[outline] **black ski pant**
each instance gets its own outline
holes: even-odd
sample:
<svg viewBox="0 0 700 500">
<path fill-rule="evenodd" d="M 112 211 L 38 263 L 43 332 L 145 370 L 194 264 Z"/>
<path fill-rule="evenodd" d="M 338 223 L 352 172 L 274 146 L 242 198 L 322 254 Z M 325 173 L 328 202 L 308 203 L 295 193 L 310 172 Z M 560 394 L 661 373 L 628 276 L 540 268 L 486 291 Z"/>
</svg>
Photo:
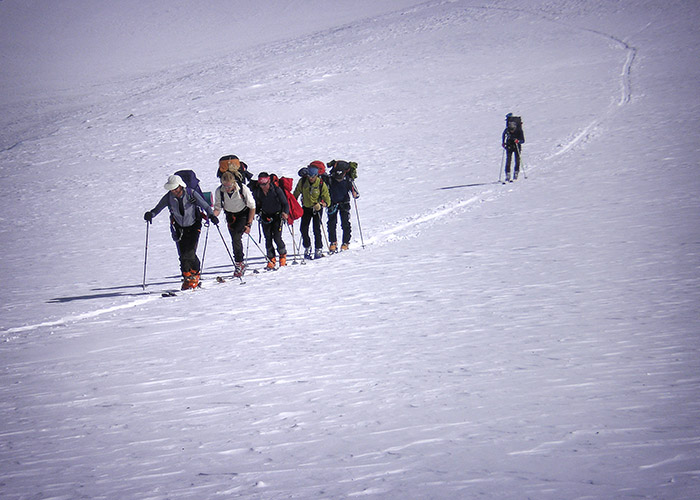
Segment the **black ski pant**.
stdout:
<svg viewBox="0 0 700 500">
<path fill-rule="evenodd" d="M 234 259 L 236 263 L 242 263 L 244 260 L 244 249 L 242 239 L 249 216 L 249 210 L 247 207 L 238 213 L 226 212 L 226 217 L 228 229 L 232 240 Z"/>
<path fill-rule="evenodd" d="M 282 224 L 283 224 L 280 213 L 270 216 L 262 215 L 262 230 L 265 240 L 266 248 L 266 252 L 268 259 L 273 259 L 275 256 L 275 245 L 280 256 L 285 255 L 287 253 L 285 244 L 282 237 Z"/>
<path fill-rule="evenodd" d="M 176 242 L 180 263 L 180 268 L 182 273 L 194 271 L 200 272 L 200 261 L 196 254 L 201 228 L 201 220 L 193 225 L 188 227 L 175 226 L 173 234 L 178 236 Z"/>
<path fill-rule="evenodd" d="M 329 242 L 333 243 L 337 243 L 337 221 L 338 215 L 340 215 L 342 234 L 342 243 L 349 244 L 351 237 L 351 230 L 350 213 L 351 207 L 350 202 L 343 202 L 330 207 L 328 210 L 328 224 L 327 222 Z"/>
<path fill-rule="evenodd" d="M 515 174 L 519 174 L 520 164 L 520 160 L 521 152 L 516 148 L 506 148 L 506 156 L 505 169 L 506 177 L 510 177 L 511 167 L 511 162 L 512 156 L 515 156 L 514 169 Z"/>
<path fill-rule="evenodd" d="M 313 207 L 304 207 L 300 225 L 304 248 L 311 248 L 311 240 L 309 234 L 309 228 L 313 220 L 314 243 L 316 249 L 322 249 L 323 247 L 321 228 L 321 220 L 322 210 L 314 212 Z"/>
</svg>

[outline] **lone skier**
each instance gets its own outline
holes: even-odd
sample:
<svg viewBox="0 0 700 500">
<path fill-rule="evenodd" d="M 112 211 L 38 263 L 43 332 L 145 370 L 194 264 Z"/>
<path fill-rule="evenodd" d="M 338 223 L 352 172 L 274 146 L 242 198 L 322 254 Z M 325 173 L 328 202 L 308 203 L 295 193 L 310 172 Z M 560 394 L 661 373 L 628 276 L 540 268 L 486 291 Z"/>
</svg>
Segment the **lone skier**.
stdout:
<svg viewBox="0 0 700 500">
<path fill-rule="evenodd" d="M 505 171 L 506 177 L 505 181 L 510 182 L 517 179 L 519 174 L 521 157 L 522 145 L 525 141 L 521 117 L 512 115 L 512 113 L 506 114 L 506 127 L 503 132 L 502 137 L 502 146 L 506 152 Z M 513 179 L 510 178 L 511 168 L 511 162 L 513 155 L 515 156 Z"/>
</svg>

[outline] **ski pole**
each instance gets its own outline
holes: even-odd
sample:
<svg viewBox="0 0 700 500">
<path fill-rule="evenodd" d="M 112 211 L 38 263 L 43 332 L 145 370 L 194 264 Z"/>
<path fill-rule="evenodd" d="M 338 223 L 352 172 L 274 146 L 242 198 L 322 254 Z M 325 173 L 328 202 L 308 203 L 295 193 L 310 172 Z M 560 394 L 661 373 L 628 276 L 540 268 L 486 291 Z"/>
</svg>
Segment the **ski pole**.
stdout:
<svg viewBox="0 0 700 500">
<path fill-rule="evenodd" d="M 249 240 L 250 241 L 252 240 L 255 245 L 259 250 L 261 253 L 265 258 L 268 263 L 270 263 L 272 262 L 270 258 L 268 258 L 266 252 L 264 252 L 259 244 L 251 237 L 249 233 L 248 232 Z"/>
<path fill-rule="evenodd" d="M 359 212 L 357 202 L 357 198 L 353 197 L 354 202 L 355 206 L 355 211 L 358 224 L 359 233 L 360 233 L 362 247 L 364 250 L 365 246 L 361 226 Z"/>
<path fill-rule="evenodd" d="M 216 225 L 218 233 L 219 233 L 223 244 L 226 249 L 226 250 L 235 269 L 235 262 L 233 257 L 224 238 L 218 225 Z"/>
<path fill-rule="evenodd" d="M 323 211 L 321 210 L 318 215 L 319 215 L 319 224 L 321 228 L 323 237 L 325 242 L 326 247 L 330 252 L 330 247 L 327 236 L 326 230 L 323 224 L 322 215 L 323 215 Z"/>
<path fill-rule="evenodd" d="M 206 229 L 205 242 L 201 261 L 200 270 L 200 277 L 204 270 L 204 265 L 208 241 L 208 237 L 210 225 L 210 224 L 209 220 L 206 223 L 207 231 Z"/>
<path fill-rule="evenodd" d="M 294 259 L 292 265 L 297 265 L 297 252 L 296 241 L 293 229 L 293 224 L 286 224 L 292 237 L 292 241 L 294 253 Z"/>
<path fill-rule="evenodd" d="M 519 143 L 516 143 L 517 152 L 518 154 L 519 166 L 523 171 L 524 178 L 527 179 L 526 169 L 525 171 L 524 163 L 521 152 L 521 147 Z"/>
<path fill-rule="evenodd" d="M 501 182 L 502 176 L 502 175 L 504 168 L 505 156 L 506 152 L 505 148 L 502 148 L 503 152 L 502 155 L 502 159 L 499 171 L 499 182 Z"/>
<path fill-rule="evenodd" d="M 144 265 L 144 270 L 142 287 L 144 291 L 146 288 L 146 278 L 147 260 L 148 250 L 149 234 L 149 230 L 150 222 L 146 220 L 146 237 L 145 242 Z"/>
<path fill-rule="evenodd" d="M 250 233 L 247 233 L 249 237 L 248 241 L 247 241 L 245 254 L 244 259 L 244 264 L 246 268 L 248 264 L 248 259 L 250 238 Z"/>
</svg>

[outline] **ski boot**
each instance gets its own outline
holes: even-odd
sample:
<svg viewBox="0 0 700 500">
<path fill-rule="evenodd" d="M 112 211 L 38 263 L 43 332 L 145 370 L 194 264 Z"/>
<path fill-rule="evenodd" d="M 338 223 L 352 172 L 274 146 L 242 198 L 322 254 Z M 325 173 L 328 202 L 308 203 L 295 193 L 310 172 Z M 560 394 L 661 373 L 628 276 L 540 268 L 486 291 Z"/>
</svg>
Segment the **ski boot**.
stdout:
<svg viewBox="0 0 700 500">
<path fill-rule="evenodd" d="M 276 258 L 274 257 L 272 257 L 268 259 L 268 261 L 266 267 L 267 270 L 274 270 L 275 268 Z"/>
<path fill-rule="evenodd" d="M 311 248 L 309 247 L 307 248 L 305 248 L 304 255 L 304 259 L 309 260 L 313 259 L 313 252 Z"/>
<path fill-rule="evenodd" d="M 324 256 L 321 248 L 317 248 L 315 251 L 314 258 L 315 259 L 323 258 Z"/>
<path fill-rule="evenodd" d="M 287 264 L 286 260 L 287 256 L 288 255 L 284 254 L 279 256 L 279 266 L 282 267 L 286 266 Z"/>
<path fill-rule="evenodd" d="M 189 271 L 187 272 L 183 272 L 183 282 L 180 290 L 185 290 L 194 289 L 199 286 L 200 273 L 196 271 Z"/>
<path fill-rule="evenodd" d="M 518 179 L 519 171 L 517 170 L 514 172 L 513 181 Z"/>
<path fill-rule="evenodd" d="M 349 249 L 349 243 L 343 243 L 341 247 L 341 251 L 345 251 Z"/>
<path fill-rule="evenodd" d="M 236 262 L 235 264 L 235 268 L 233 276 L 237 278 L 238 278 L 242 277 L 245 271 L 245 264 L 242 262 Z"/>
<path fill-rule="evenodd" d="M 329 253 L 336 253 L 338 250 L 337 242 L 332 242 L 329 247 Z"/>
</svg>

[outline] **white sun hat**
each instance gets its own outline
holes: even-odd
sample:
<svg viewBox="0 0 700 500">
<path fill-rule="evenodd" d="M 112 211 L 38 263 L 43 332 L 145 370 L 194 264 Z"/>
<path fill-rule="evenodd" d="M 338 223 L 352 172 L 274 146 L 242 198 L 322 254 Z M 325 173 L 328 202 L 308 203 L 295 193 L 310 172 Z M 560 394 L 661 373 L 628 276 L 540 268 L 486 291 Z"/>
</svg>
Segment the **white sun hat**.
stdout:
<svg viewBox="0 0 700 500">
<path fill-rule="evenodd" d="M 180 186 L 184 188 L 187 186 L 180 176 L 176 175 L 170 175 L 164 187 L 167 191 L 173 190 Z"/>
</svg>

